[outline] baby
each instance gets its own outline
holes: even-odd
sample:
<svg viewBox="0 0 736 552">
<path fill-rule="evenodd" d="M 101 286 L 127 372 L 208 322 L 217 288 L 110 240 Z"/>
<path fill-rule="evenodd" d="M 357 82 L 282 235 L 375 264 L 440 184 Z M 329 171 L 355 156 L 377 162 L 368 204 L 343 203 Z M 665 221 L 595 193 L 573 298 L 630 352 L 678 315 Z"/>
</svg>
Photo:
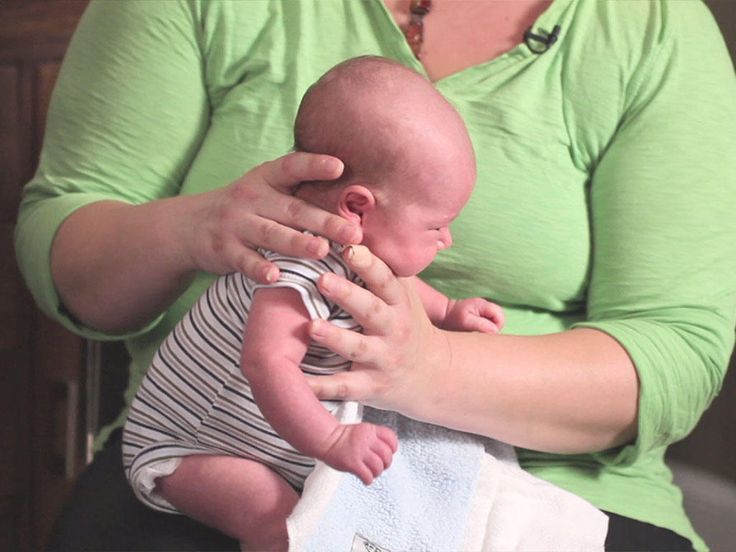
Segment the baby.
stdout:
<svg viewBox="0 0 736 552">
<path fill-rule="evenodd" d="M 188 515 L 238 539 L 244 549 L 284 550 L 288 547 L 285 520 L 297 502 L 304 480 L 318 459 L 339 470 L 353 473 L 367 485 L 390 465 L 398 439 L 390 429 L 366 423 L 341 425 L 325 405 L 315 398 L 302 373 L 321 375 L 349 369 L 350 362 L 309 341 L 307 325 L 316 316 L 348 329 L 358 327 L 350 315 L 321 296 L 316 285 L 321 273 L 334 272 L 354 281 L 360 281 L 341 258 L 341 246 L 333 245 L 327 257 L 319 261 L 291 258 L 264 250 L 264 255 L 279 266 L 282 279 L 271 285 L 259 285 L 236 272 L 219 278 L 163 342 L 133 402 L 125 429 L 123 454 L 127 475 L 139 499 L 155 509 Z M 337 182 L 304 182 L 295 193 L 301 198 L 361 224 L 365 244 L 400 277 L 413 278 L 452 242 L 449 225 L 469 199 L 475 180 L 475 161 L 471 142 L 460 116 L 425 78 L 391 60 L 369 56 L 348 60 L 331 69 L 305 93 L 295 123 L 295 145 L 298 150 L 331 154 L 345 162 L 345 171 Z M 431 321 L 444 329 L 495 332 L 504 324 L 501 308 L 481 298 L 453 301 L 416 278 L 420 296 Z"/>
</svg>

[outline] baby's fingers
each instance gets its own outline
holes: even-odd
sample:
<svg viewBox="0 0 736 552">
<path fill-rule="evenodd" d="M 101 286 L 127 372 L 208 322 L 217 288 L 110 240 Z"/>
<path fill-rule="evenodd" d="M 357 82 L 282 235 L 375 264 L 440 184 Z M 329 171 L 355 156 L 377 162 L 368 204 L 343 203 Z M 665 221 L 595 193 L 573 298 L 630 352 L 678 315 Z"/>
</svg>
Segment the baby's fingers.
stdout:
<svg viewBox="0 0 736 552">
<path fill-rule="evenodd" d="M 471 321 L 469 321 L 468 326 L 468 331 L 475 331 L 485 333 L 498 333 L 500 329 L 493 321 L 486 318 L 478 317 L 473 317 Z"/>
<path fill-rule="evenodd" d="M 377 426 L 377 433 L 380 441 L 386 445 L 392 454 L 398 450 L 398 439 L 394 431 L 386 427 L 381 426 Z"/>
<path fill-rule="evenodd" d="M 364 461 L 365 464 L 369 469 L 374 479 L 378 477 L 390 466 L 393 455 L 387 445 L 384 443 L 380 446 L 374 447 Z M 371 484 L 369 482 L 365 484 Z"/>
<path fill-rule="evenodd" d="M 495 332 L 501 331 L 505 323 L 505 318 L 503 309 L 499 305 L 486 301 L 482 304 L 479 314 L 492 323 L 495 328 Z"/>
<path fill-rule="evenodd" d="M 373 469 L 368 462 L 363 462 L 353 471 L 354 475 L 359 478 L 362 483 L 367 486 L 371 484 L 377 475 L 375 474 Z"/>
<path fill-rule="evenodd" d="M 393 457 L 398 447 L 398 441 L 395 434 L 392 430 L 378 425 L 377 432 L 378 440 L 373 448 L 374 452 L 381 458 L 383 469 L 387 469 L 391 465 Z"/>
</svg>

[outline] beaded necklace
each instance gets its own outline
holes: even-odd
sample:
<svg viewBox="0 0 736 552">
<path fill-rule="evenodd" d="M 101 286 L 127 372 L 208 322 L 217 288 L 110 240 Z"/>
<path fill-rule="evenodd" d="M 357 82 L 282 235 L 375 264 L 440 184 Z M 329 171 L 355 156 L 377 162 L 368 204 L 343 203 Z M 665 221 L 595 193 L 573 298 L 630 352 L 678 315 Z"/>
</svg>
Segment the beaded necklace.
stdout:
<svg viewBox="0 0 736 552">
<path fill-rule="evenodd" d="M 411 0 L 409 9 L 410 13 L 410 19 L 408 24 L 403 31 L 407 41 L 417 59 L 421 59 L 421 51 L 423 43 L 423 18 L 430 12 L 432 4 L 432 0 Z"/>
</svg>

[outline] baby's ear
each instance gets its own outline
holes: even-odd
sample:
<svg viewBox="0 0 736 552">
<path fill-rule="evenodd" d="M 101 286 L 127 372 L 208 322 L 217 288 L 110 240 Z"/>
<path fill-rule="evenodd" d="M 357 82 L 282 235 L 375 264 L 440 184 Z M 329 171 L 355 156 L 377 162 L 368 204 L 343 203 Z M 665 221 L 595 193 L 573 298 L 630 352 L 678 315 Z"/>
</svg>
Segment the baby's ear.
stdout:
<svg viewBox="0 0 736 552">
<path fill-rule="evenodd" d="M 352 184 L 342 189 L 338 203 L 338 213 L 346 219 L 357 223 L 361 223 L 364 215 L 374 209 L 376 205 L 376 200 L 373 192 L 364 185 L 356 184 Z"/>
</svg>

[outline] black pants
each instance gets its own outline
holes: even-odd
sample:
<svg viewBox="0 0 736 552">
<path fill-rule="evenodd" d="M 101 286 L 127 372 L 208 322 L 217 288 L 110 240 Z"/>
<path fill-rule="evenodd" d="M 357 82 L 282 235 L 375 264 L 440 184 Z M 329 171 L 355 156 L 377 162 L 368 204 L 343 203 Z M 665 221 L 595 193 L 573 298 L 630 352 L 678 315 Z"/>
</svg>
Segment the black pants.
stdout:
<svg viewBox="0 0 736 552">
<path fill-rule="evenodd" d="M 141 504 L 131 490 L 123 473 L 121 447 L 121 431 L 116 431 L 110 438 L 104 450 L 98 453 L 93 462 L 81 476 L 54 527 L 48 548 L 49 552 L 122 551 L 239 551 L 237 542 L 184 516 L 156 512 Z M 610 518 L 605 550 L 616 551 L 693 551 L 692 543 L 669 530 L 613 514 L 608 514 Z"/>
</svg>

